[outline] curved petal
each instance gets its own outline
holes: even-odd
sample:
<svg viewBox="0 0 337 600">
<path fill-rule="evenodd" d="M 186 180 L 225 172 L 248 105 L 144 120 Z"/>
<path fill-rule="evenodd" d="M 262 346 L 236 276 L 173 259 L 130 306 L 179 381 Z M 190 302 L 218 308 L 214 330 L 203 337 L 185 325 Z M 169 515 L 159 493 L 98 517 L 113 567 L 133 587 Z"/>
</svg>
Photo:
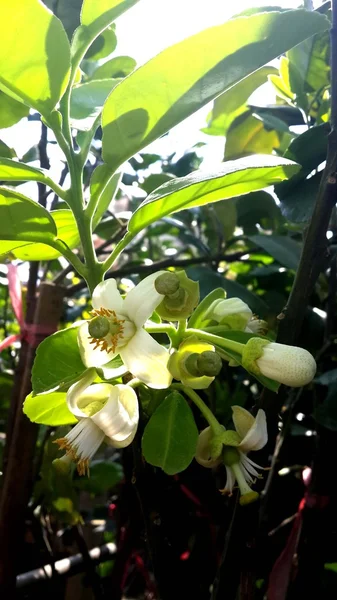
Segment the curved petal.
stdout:
<svg viewBox="0 0 337 600">
<path fill-rule="evenodd" d="M 129 436 L 124 439 L 123 441 L 119 441 L 113 440 L 106 438 L 106 443 L 111 446 L 115 448 L 122 448 L 126 447 L 131 444 L 136 434 L 137 430 L 137 425 L 135 425 Z"/>
<path fill-rule="evenodd" d="M 221 453 L 218 458 L 214 459 L 211 457 L 210 444 L 211 441 L 214 436 L 213 432 L 210 426 L 200 432 L 197 443 L 195 458 L 198 463 L 203 466 L 207 468 L 214 468 L 220 464 L 221 464 L 222 460 Z"/>
<path fill-rule="evenodd" d="M 103 282 L 102 282 L 95 287 L 92 297 L 92 305 L 94 309 L 106 308 L 107 309 L 113 310 L 117 313 L 122 314 L 126 314 L 123 310 L 124 301 L 119 292 L 117 286 L 116 279 L 109 279 Z"/>
<path fill-rule="evenodd" d="M 157 389 L 164 389 L 170 386 L 172 380 L 172 376 L 168 370 L 167 366 L 169 358 L 169 352 L 157 342 L 144 329 L 139 329 L 125 347 L 121 348 L 120 355 L 125 365 L 132 374 L 150 387 Z"/>
<path fill-rule="evenodd" d="M 232 406 L 232 416 L 235 428 L 237 432 L 242 439 L 246 436 L 249 431 L 254 424 L 255 419 L 254 418 L 249 411 L 240 406 L 234 405 L 236 406 Z"/>
<path fill-rule="evenodd" d="M 150 275 L 144 279 L 134 288 L 128 292 L 124 301 L 124 312 L 130 320 L 134 322 L 137 327 L 141 327 L 151 315 L 164 298 L 164 296 L 156 291 L 154 284 L 156 278 L 165 271 L 159 271 Z"/>
<path fill-rule="evenodd" d="M 256 417 L 252 426 L 246 435 L 243 439 L 238 447 L 242 452 L 246 453 L 250 451 L 255 451 L 259 450 L 265 446 L 268 440 L 266 417 L 264 410 L 259 409 Z"/>
<path fill-rule="evenodd" d="M 79 328 L 77 337 L 79 349 L 83 363 L 88 367 L 99 367 L 110 362 L 117 354 L 112 352 L 108 353 L 108 352 L 99 348 L 94 349 L 93 344 L 90 344 L 90 339 L 88 328 L 88 323 L 86 320 Z"/>
<path fill-rule="evenodd" d="M 81 380 L 72 385 L 69 389 L 67 393 L 66 399 L 69 410 L 78 418 L 86 418 L 89 416 L 82 411 L 78 405 L 80 399 L 87 389 L 94 380 L 96 376 L 96 372 L 94 370 L 90 370 Z M 86 405 L 82 405 L 83 408 Z"/>
<path fill-rule="evenodd" d="M 139 418 L 137 397 L 135 391 L 130 387 L 122 385 L 114 386 L 110 386 L 110 395 L 108 400 L 102 409 L 94 414 L 91 418 L 94 423 L 99 427 L 112 442 L 123 442 L 132 435 L 137 427 Z M 106 384 L 98 384 L 101 385 L 108 385 Z"/>
</svg>

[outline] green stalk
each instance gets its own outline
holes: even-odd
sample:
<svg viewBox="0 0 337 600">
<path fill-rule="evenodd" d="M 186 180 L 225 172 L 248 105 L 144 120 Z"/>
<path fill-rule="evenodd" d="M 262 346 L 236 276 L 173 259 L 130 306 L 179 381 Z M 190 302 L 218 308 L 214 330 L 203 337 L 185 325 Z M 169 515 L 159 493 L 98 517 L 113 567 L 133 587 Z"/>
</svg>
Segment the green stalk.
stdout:
<svg viewBox="0 0 337 600">
<path fill-rule="evenodd" d="M 210 343 L 211 344 L 218 346 L 226 350 L 231 350 L 241 355 L 245 346 L 245 344 L 240 343 L 233 340 L 228 339 L 197 329 L 186 329 L 184 337 L 191 335 L 195 335 L 199 337 L 198 338 Z"/>
<path fill-rule="evenodd" d="M 214 435 L 218 435 L 222 434 L 224 430 L 222 426 L 218 421 L 212 412 L 200 397 L 193 389 L 183 385 L 184 384 L 172 384 L 170 389 L 175 389 L 181 391 L 191 399 L 198 408 L 204 417 L 211 427 L 213 431 Z"/>
</svg>

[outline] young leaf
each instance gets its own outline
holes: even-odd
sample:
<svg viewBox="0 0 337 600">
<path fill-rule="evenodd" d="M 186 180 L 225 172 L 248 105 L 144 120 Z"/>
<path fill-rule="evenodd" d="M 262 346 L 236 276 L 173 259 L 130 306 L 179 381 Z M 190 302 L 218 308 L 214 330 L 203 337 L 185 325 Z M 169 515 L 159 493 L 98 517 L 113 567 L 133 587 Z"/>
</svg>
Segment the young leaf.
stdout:
<svg viewBox="0 0 337 600">
<path fill-rule="evenodd" d="M 32 372 L 32 386 L 34 395 L 42 393 L 63 386 L 69 386 L 78 379 L 87 370 L 82 362 L 79 351 L 77 341 L 77 336 L 78 326 L 74 326 L 57 332 L 47 338 L 38 346 Z"/>
<path fill-rule="evenodd" d="M 121 56 L 110 59 L 102 65 L 97 68 L 89 79 L 94 80 L 110 78 L 119 78 L 124 77 L 131 73 L 135 69 L 136 65 L 136 61 L 132 57 L 126 56 Z"/>
<path fill-rule="evenodd" d="M 70 55 L 70 49 L 67 36 L 60 21 L 39 0 L 14 0 L 10 2 L 1 2 L 0 36 L 1 40 L 0 71 L 0 87 L 7 93 L 43 114 L 48 116 L 64 93 L 69 77 Z"/>
<path fill-rule="evenodd" d="M 73 424 L 77 422 L 77 420 L 68 408 L 66 401 L 66 392 L 53 392 L 48 394 L 41 394 L 37 396 L 33 396 L 31 392 L 26 398 L 23 407 L 23 412 L 32 422 L 52 426 L 59 426 L 69 424 Z"/>
<path fill-rule="evenodd" d="M 169 476 L 185 470 L 191 462 L 195 454 L 198 436 L 198 432 L 191 409 L 182 395 L 175 391 L 165 398 L 151 417 L 145 429 L 142 441 L 142 449 L 146 461 L 155 466 L 161 467 Z"/>
<path fill-rule="evenodd" d="M 0 91 L 0 129 L 6 128 L 11 126 L 15 124 L 28 115 L 29 111 L 29 107 L 25 105 L 4 93 L 5 92 Z"/>
<path fill-rule="evenodd" d="M 251 16 L 232 19 L 224 24 L 207 29 L 165 50 L 138 69 L 120 83 L 113 91 L 105 104 L 102 115 L 103 135 L 103 158 L 114 170 L 129 158 L 217 96 L 233 86 L 257 69 L 316 32 L 323 31 L 329 27 L 329 23 L 325 16 L 301 10 L 262 13 Z"/>
<path fill-rule="evenodd" d="M 234 119 L 229 128 L 226 136 L 225 151 L 225 160 L 231 160 L 240 158 L 254 154 L 271 154 L 273 150 L 279 147 L 280 143 L 279 137 L 275 130 L 267 130 L 264 126 L 263 121 L 254 117 L 249 109 Z"/>
<path fill-rule="evenodd" d="M 93 231 L 100 222 L 102 217 L 108 208 L 111 202 L 114 198 L 117 192 L 122 175 L 122 173 L 118 173 L 112 174 L 111 169 L 107 164 L 97 166 L 91 177 L 90 184 L 90 189 L 91 201 L 95 203 L 96 207 L 93 219 Z"/>
<path fill-rule="evenodd" d="M 48 175 L 48 171 L 40 168 L 30 166 L 24 163 L 1 157 L 0 160 L 0 180 L 5 181 L 37 181 L 43 183 L 48 186 L 53 188 L 54 183 L 53 182 Z"/>
<path fill-rule="evenodd" d="M 8 252 L 13 249 L 24 245 L 28 242 L 41 242 L 46 244 L 51 243 L 55 240 L 57 232 L 55 223 L 47 210 L 29 198 L 12 190 L 0 188 L 0 253 L 3 254 Z"/>
<path fill-rule="evenodd" d="M 73 37 L 71 51 L 73 59 L 73 64 L 79 64 L 85 55 L 88 49 L 94 41 L 114 20 L 140 0 L 99 0 L 84 0 L 81 12 L 81 25 L 76 30 Z"/>
<path fill-rule="evenodd" d="M 111 91 L 122 79 L 108 79 L 96 80 L 98 79 L 75 86 L 72 91 L 70 109 L 70 117 L 72 125 L 78 130 L 82 131 L 86 131 L 90 130 L 101 113 L 105 101 Z"/>
<path fill-rule="evenodd" d="M 53 219 L 57 228 L 57 239 L 61 240 L 70 248 L 74 248 L 79 245 L 80 239 L 78 232 L 77 225 L 74 217 L 72 211 L 65 209 L 59 209 L 61 210 L 51 211 L 50 215 Z M 47 245 L 35 243 L 33 244 L 27 244 L 12 251 L 16 258 L 29 261 L 52 260 L 56 259 L 61 256 L 60 252 Z"/>
<path fill-rule="evenodd" d="M 228 161 L 215 173 L 197 171 L 185 177 L 174 179 L 164 184 L 151 193 L 135 212 L 132 216 L 129 223 L 129 231 L 135 234 L 154 222 L 163 217 L 177 211 L 206 204 L 233 197 L 264 188 L 272 184 L 288 178 L 297 172 L 301 168 L 297 164 L 279 157 L 258 155 L 235 161 Z"/>
</svg>

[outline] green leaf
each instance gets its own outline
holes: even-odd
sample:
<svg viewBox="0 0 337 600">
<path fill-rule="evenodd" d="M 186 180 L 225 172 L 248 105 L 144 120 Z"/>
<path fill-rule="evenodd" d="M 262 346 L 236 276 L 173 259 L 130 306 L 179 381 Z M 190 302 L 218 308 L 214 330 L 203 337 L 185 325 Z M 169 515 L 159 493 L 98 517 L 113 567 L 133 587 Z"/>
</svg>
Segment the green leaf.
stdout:
<svg viewBox="0 0 337 600">
<path fill-rule="evenodd" d="M 38 181 L 50 187 L 50 183 L 53 183 L 48 174 L 48 172 L 43 169 L 30 166 L 24 163 L 1 157 L 0 160 L 0 180 L 5 181 Z"/>
<path fill-rule="evenodd" d="M 23 406 L 23 412 L 32 422 L 52 426 L 59 426 L 69 424 L 73 424 L 77 422 L 77 420 L 68 408 L 66 401 L 66 392 L 52 392 L 52 393 L 33 396 L 32 393 L 27 396 Z"/>
<path fill-rule="evenodd" d="M 8 95 L 1 91 L 0 92 L 0 129 L 10 127 L 18 122 L 29 114 L 29 107 L 16 100 Z"/>
<path fill-rule="evenodd" d="M 90 477 L 79 477 L 74 480 L 74 484 L 77 489 L 83 490 L 96 495 L 105 493 L 110 489 L 115 487 L 123 478 L 123 470 L 120 464 L 115 462 L 101 461 L 95 460 L 90 465 Z"/>
<path fill-rule="evenodd" d="M 205 133 L 213 135 L 220 135 L 225 136 L 230 125 L 235 118 L 245 110 L 245 105 L 249 98 L 255 90 L 268 81 L 268 75 L 279 73 L 276 68 L 269 66 L 265 66 L 252 73 L 247 77 L 238 83 L 232 88 L 225 92 L 215 99 L 212 111 L 207 118 L 208 127 L 201 130 Z"/>
<path fill-rule="evenodd" d="M 175 178 L 173 174 L 167 173 L 162 172 L 160 173 L 153 173 L 149 175 L 141 185 L 141 188 L 144 189 L 147 194 L 149 194 L 164 183 L 171 180 Z"/>
<path fill-rule="evenodd" d="M 86 131 L 90 130 L 101 113 L 105 101 L 112 89 L 119 83 L 120 79 L 104 79 L 91 81 L 75 86 L 72 91 L 70 109 L 70 117 L 72 126 L 81 131 Z"/>
<path fill-rule="evenodd" d="M 261 189 L 286 178 L 290 177 L 299 170 L 299 166 L 282 158 L 264 155 L 248 157 L 235 161 L 227 161 L 216 173 L 209 173 L 201 171 L 196 171 L 185 177 L 174 179 L 164 184 L 149 195 L 132 216 L 129 223 L 129 231 L 135 234 L 159 219 L 174 212 L 241 195 L 251 191 Z"/>
<path fill-rule="evenodd" d="M 188 322 L 188 328 L 199 328 L 202 323 L 204 319 L 204 314 L 209 307 L 215 300 L 224 298 L 224 292 L 223 288 L 216 288 L 204 297 L 192 314 Z"/>
<path fill-rule="evenodd" d="M 198 436 L 198 432 L 191 409 L 182 395 L 175 391 L 170 393 L 154 412 L 145 428 L 142 440 L 142 450 L 146 461 L 151 464 L 162 468 L 164 472 L 169 475 L 173 475 L 186 469 L 191 462 L 195 454 Z"/>
<path fill-rule="evenodd" d="M 102 116 L 103 134 L 103 158 L 114 170 L 141 149 L 159 137 L 214 98 L 293 46 L 315 33 L 328 29 L 329 23 L 325 16 L 301 10 L 282 12 L 269 12 L 230 20 L 224 24 L 207 29 L 165 50 L 138 69 L 120 83 L 110 95 L 104 107 Z"/>
<path fill-rule="evenodd" d="M 54 242 L 57 233 L 55 223 L 47 210 L 29 198 L 12 190 L 0 188 L 0 254 L 4 254 L 29 242 L 40 242 L 48 244 Z"/>
<path fill-rule="evenodd" d="M 225 151 L 225 160 L 241 158 L 253 154 L 271 154 L 274 149 L 278 148 L 280 142 L 279 137 L 276 132 L 265 129 L 263 122 L 252 115 L 250 109 L 242 114 L 235 118 L 228 130 L 226 138 Z"/>
<path fill-rule="evenodd" d="M 34 395 L 65 386 L 69 386 L 83 375 L 86 370 L 86 368 L 82 362 L 78 348 L 77 337 L 78 326 L 74 326 L 57 332 L 47 338 L 38 346 L 32 372 L 32 386 Z"/>
<path fill-rule="evenodd" d="M 280 201 L 280 206 L 282 214 L 286 219 L 295 223 L 304 223 L 309 221 L 312 215 L 320 184 L 322 173 L 318 173 L 307 179 L 303 178 L 302 172 L 297 175 L 289 182 L 289 187 L 282 184 L 275 186 L 275 191 Z"/>
<path fill-rule="evenodd" d="M 70 248 L 74 248 L 79 245 L 80 239 L 75 219 L 71 210 L 63 209 L 52 211 L 50 214 L 54 221 L 57 229 L 57 239 L 61 240 Z M 62 255 L 58 251 L 45 244 L 35 244 L 28 244 L 14 250 L 13 253 L 15 257 L 23 260 L 32 261 L 53 260 L 58 258 Z"/>
<path fill-rule="evenodd" d="M 85 56 L 85 60 L 97 61 L 111 54 L 115 49 L 117 45 L 117 39 L 115 31 L 113 26 L 109 27 L 100 35 L 95 40 L 88 50 Z"/>
<path fill-rule="evenodd" d="M 16 155 L 15 150 L 12 148 L 11 148 L 1 140 L 0 141 L 0 157 L 10 158 L 11 159 L 15 157 Z"/>
<path fill-rule="evenodd" d="M 313 92 L 317 92 L 330 85 L 330 70 L 329 61 L 330 45 L 329 32 L 325 32 L 318 35 L 313 36 L 303 42 L 290 50 L 287 54 L 289 61 L 289 73 L 291 89 L 297 95 Z"/>
<path fill-rule="evenodd" d="M 260 317 L 265 317 L 270 311 L 268 305 L 258 296 L 239 283 L 235 281 L 228 279 L 222 275 L 213 271 L 207 267 L 197 266 L 195 267 L 189 267 L 186 271 L 187 275 L 192 279 L 199 282 L 200 288 L 200 295 L 202 299 L 213 291 L 216 288 L 222 287 L 226 292 L 228 298 L 238 297 L 245 302 L 251 309 L 255 313 Z"/>
<path fill-rule="evenodd" d="M 121 56 L 110 59 L 102 65 L 97 68 L 91 76 L 91 80 L 103 79 L 110 78 L 122 78 L 130 74 L 135 68 L 137 63 L 134 59 L 128 56 Z"/>
<path fill-rule="evenodd" d="M 81 12 L 81 24 L 75 31 L 72 41 L 71 52 L 73 59 L 73 63 L 76 64 L 81 61 L 89 48 L 96 39 L 114 20 L 140 0 L 100 0 L 98 3 L 97 0 L 84 0 Z"/>
<path fill-rule="evenodd" d="M 29 106 L 48 116 L 62 96 L 68 83 L 70 62 L 70 51 L 68 39 L 61 23 L 42 3 L 35 0 L 13 0 L 13 2 L 2 2 L 0 32 L 1 42 L 0 71 L 0 87 L 15 98 L 21 100 Z"/>
<path fill-rule="evenodd" d="M 297 242 L 289 237 L 277 235 L 273 234 L 274 235 L 256 235 L 250 236 L 247 238 L 257 246 L 262 248 L 284 267 L 291 269 L 296 270 L 298 266 L 301 252 L 301 247 Z"/>
<path fill-rule="evenodd" d="M 250 193 L 236 199 L 237 217 L 237 225 L 243 229 L 245 235 L 251 235 L 258 232 L 257 224 L 261 226 L 264 229 L 270 229 L 274 230 L 281 223 L 282 219 L 279 207 L 277 206 L 273 197 L 265 191 L 259 191 Z"/>
<path fill-rule="evenodd" d="M 307 174 L 324 161 L 326 157 L 327 151 L 328 135 L 330 131 L 330 126 L 327 122 L 320 125 L 312 127 L 297 137 L 293 139 L 284 155 L 285 157 L 302 165 L 307 170 Z"/>
</svg>

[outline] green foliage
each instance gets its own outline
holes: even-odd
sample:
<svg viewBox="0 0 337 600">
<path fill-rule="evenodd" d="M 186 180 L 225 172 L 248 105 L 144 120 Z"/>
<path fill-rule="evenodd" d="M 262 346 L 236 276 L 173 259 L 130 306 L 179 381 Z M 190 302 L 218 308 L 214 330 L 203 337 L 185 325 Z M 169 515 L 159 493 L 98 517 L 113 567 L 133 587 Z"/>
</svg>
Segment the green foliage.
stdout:
<svg viewBox="0 0 337 600">
<path fill-rule="evenodd" d="M 313 34 L 328 28 L 328 22 L 324 16 L 299 10 L 285 13 L 263 13 L 252 16 L 249 20 L 240 18 L 201 32 L 167 49 L 130 75 L 113 91 L 105 105 L 102 116 L 103 132 L 103 156 L 105 161 L 115 169 L 134 154 L 221 93 L 235 85 L 244 78 L 294 45 Z M 277 35 L 281 29 L 285 33 L 281 36 Z"/>
<path fill-rule="evenodd" d="M 86 369 L 82 362 L 79 351 L 77 341 L 77 327 L 76 325 L 67 329 L 59 331 L 45 339 L 38 347 L 32 371 L 32 386 L 34 395 L 60 388 L 67 388 L 84 374 Z"/>
<path fill-rule="evenodd" d="M 94 495 L 104 494 L 108 490 L 114 488 L 119 483 L 120 483 L 123 477 L 123 471 L 121 466 L 117 463 L 100 460 L 97 460 L 92 462 L 90 469 L 90 478 L 78 478 L 74 480 L 74 484 L 77 489 L 86 491 Z"/>
<path fill-rule="evenodd" d="M 255 157 L 225 163 L 220 172 L 210 173 L 199 171 L 183 178 L 174 179 L 164 184 L 150 194 L 132 216 L 129 223 L 129 231 L 134 234 L 140 231 L 155 221 L 167 215 L 182 209 L 191 208 L 226 198 L 231 198 L 255 190 L 260 189 L 286 178 L 297 172 L 299 168 L 295 163 L 271 156 L 259 158 Z"/>
<path fill-rule="evenodd" d="M 190 463 L 194 457 L 198 435 L 198 431 L 193 416 L 192 412 L 182 395 L 174 391 L 166 397 L 164 401 L 160 404 L 151 417 L 145 429 L 142 440 L 142 448 L 145 459 L 151 464 L 162 468 L 167 474 L 171 475 L 183 471 Z"/>
<path fill-rule="evenodd" d="M 0 60 L 0 87 L 5 92 L 47 116 L 53 110 L 65 91 L 69 76 L 70 59 L 69 42 L 60 21 L 39 2 L 35 0 L 16 0 L 11 3 L 5 3 L 1 8 L 1 34 L 2 50 Z"/>
<path fill-rule="evenodd" d="M 69 410 L 66 403 L 66 393 L 62 392 L 53 392 L 49 394 L 43 394 L 35 396 L 29 394 L 25 400 L 23 408 L 23 411 L 32 422 L 38 423 L 51 426 L 59 426 L 77 423 L 77 420 Z"/>
</svg>

